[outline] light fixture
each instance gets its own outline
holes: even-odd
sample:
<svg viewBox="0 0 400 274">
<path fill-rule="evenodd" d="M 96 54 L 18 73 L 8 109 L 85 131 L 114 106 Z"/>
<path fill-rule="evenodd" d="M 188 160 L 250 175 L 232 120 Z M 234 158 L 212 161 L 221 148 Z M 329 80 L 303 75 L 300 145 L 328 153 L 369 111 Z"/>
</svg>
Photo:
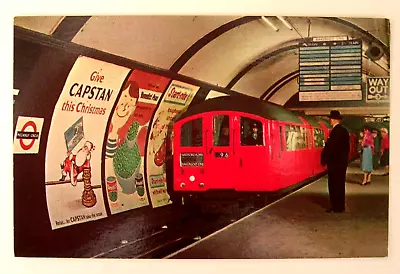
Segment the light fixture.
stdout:
<svg viewBox="0 0 400 274">
<path fill-rule="evenodd" d="M 270 27 L 274 29 L 276 32 L 280 30 L 269 20 L 264 16 L 261 16 L 262 20 L 267 23 Z"/>
<path fill-rule="evenodd" d="M 293 28 L 291 24 L 281 16 L 277 16 L 277 17 L 285 26 L 291 30 L 293 30 Z"/>
</svg>

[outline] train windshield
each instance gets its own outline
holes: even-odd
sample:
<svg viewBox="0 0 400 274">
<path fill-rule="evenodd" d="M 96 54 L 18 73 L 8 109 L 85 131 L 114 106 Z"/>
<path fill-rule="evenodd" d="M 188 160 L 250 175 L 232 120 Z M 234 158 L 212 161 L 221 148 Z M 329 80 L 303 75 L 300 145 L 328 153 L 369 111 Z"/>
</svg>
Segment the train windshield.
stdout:
<svg viewBox="0 0 400 274">
<path fill-rule="evenodd" d="M 229 146 L 230 144 L 230 131 L 229 116 L 227 115 L 215 115 L 217 116 L 213 116 L 213 146 Z"/>
<path fill-rule="evenodd" d="M 202 118 L 196 118 L 198 119 L 191 120 L 182 125 L 181 130 L 180 143 L 181 147 L 201 147 L 203 144 L 203 139 L 202 122 Z"/>
</svg>

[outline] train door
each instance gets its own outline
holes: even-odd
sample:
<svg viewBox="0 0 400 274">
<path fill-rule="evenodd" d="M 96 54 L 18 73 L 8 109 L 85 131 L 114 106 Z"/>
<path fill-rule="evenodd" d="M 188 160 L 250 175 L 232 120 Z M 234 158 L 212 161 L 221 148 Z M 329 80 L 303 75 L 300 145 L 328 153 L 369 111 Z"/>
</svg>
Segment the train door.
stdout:
<svg viewBox="0 0 400 274">
<path fill-rule="evenodd" d="M 237 190 L 247 191 L 258 190 L 265 190 L 269 188 L 267 184 L 268 180 L 266 171 L 268 167 L 267 158 L 266 139 L 265 137 L 268 133 L 264 123 L 263 123 L 262 119 L 255 116 L 240 116 L 236 117 L 235 121 L 240 131 L 235 134 L 235 141 L 234 148 L 238 156 L 238 161 L 239 165 L 238 172 L 238 182 L 236 186 Z"/>
<path fill-rule="evenodd" d="M 291 176 L 287 178 L 286 183 L 287 185 L 291 185 L 298 182 L 301 177 L 300 174 L 301 174 L 302 164 L 299 162 L 303 159 L 299 159 L 299 155 L 298 151 L 300 150 L 300 127 L 295 125 L 291 125 L 285 124 L 285 137 L 286 149 L 285 156 L 282 162 L 282 166 L 286 172 L 291 174 Z"/>
<path fill-rule="evenodd" d="M 270 155 L 270 162 L 269 166 L 268 175 L 270 181 L 270 185 L 271 190 L 277 190 L 282 187 L 282 182 L 285 182 L 286 176 L 288 175 L 284 168 L 283 164 L 286 158 L 284 136 L 284 125 L 283 125 L 276 121 L 269 121 L 270 127 L 270 142 L 271 146 Z"/>
<path fill-rule="evenodd" d="M 205 117 L 206 121 L 205 134 L 206 149 L 205 162 L 207 166 L 207 180 L 213 189 L 234 189 L 236 182 L 237 175 L 235 174 L 237 170 L 238 165 L 233 144 L 235 131 L 232 115 L 221 113 L 216 114 L 211 113 Z"/>
</svg>

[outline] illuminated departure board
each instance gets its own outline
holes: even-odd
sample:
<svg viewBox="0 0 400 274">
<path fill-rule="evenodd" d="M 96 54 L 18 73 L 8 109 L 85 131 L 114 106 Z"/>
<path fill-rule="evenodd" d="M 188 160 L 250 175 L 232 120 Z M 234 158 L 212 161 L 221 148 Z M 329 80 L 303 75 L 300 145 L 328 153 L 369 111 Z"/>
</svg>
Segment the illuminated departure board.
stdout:
<svg viewBox="0 0 400 274">
<path fill-rule="evenodd" d="M 307 41 L 299 44 L 299 97 L 300 101 L 325 101 L 348 100 L 362 100 L 362 44 L 361 40 L 336 40 L 332 39 L 332 41 Z"/>
</svg>

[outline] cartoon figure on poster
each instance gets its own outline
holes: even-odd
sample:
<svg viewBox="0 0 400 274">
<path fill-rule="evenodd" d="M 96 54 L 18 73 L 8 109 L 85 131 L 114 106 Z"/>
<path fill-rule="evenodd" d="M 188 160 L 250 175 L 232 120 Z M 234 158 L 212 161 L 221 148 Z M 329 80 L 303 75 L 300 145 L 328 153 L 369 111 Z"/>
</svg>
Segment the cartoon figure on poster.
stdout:
<svg viewBox="0 0 400 274">
<path fill-rule="evenodd" d="M 73 155 L 73 152 L 69 150 L 67 152 L 67 156 L 61 165 L 62 172 L 62 176 L 60 181 L 65 181 L 65 178 L 68 176 L 73 186 L 77 186 L 77 180 L 78 176 L 82 173 L 85 168 L 90 168 L 91 153 L 95 148 L 92 142 L 86 141 L 83 147 L 79 149 L 77 153 Z"/>
<path fill-rule="evenodd" d="M 106 147 L 106 157 L 113 158 L 118 147 L 124 140 L 120 137 L 119 131 L 128 121 L 128 120 L 136 108 L 136 104 L 139 96 L 139 88 L 137 83 L 133 81 L 129 81 L 124 85 L 123 90 L 117 105 L 114 112 L 115 113 L 112 118 L 107 142 Z"/>
<path fill-rule="evenodd" d="M 95 148 L 95 147 L 91 141 L 87 140 L 82 144 L 84 145 L 77 150 L 74 154 L 74 150 L 77 146 L 84 138 L 83 121 L 83 117 L 80 117 L 70 128 L 65 131 L 64 136 L 67 149 L 67 155 L 63 162 L 60 164 L 61 172 L 61 177 L 58 183 L 66 183 L 70 182 L 72 186 L 76 187 L 78 182 L 84 182 L 84 190 L 82 194 L 82 204 L 87 207 L 93 207 L 96 203 L 96 197 L 91 184 L 91 164 L 90 166 L 91 155 Z"/>
<path fill-rule="evenodd" d="M 137 110 L 137 104 L 139 96 L 139 88 L 137 83 L 129 79 L 124 86 L 121 95 L 113 114 L 110 125 L 105 157 L 106 177 L 107 191 L 110 204 L 113 212 L 130 208 L 146 205 L 145 189 L 143 181 L 143 174 L 141 174 L 142 164 L 142 158 L 144 147 L 144 142 L 139 143 L 138 138 L 142 141 L 144 136 L 140 132 L 147 133 L 147 127 L 142 127 L 138 121 L 135 121 L 135 110 Z"/>
<path fill-rule="evenodd" d="M 151 153 L 154 154 L 154 162 L 157 166 L 161 167 L 164 163 L 166 158 L 167 146 L 166 140 L 167 134 L 167 130 L 168 124 L 162 122 L 160 118 L 165 116 L 165 111 L 160 111 L 153 125 L 153 130 L 150 137 L 151 142 L 150 143 L 152 146 Z"/>
</svg>

